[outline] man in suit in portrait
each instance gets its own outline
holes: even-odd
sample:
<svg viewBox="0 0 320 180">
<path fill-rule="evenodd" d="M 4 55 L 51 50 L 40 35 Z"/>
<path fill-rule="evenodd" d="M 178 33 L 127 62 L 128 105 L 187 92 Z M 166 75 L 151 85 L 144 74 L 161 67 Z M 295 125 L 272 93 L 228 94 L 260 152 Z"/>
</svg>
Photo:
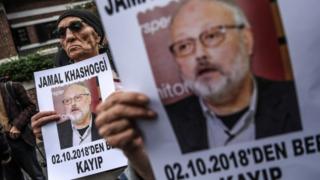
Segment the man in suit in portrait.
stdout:
<svg viewBox="0 0 320 180">
<path fill-rule="evenodd" d="M 57 125 L 59 137 L 60 145 L 61 149 L 70 148 L 68 147 L 76 146 L 93 141 L 97 140 L 101 138 L 99 135 L 94 123 L 95 119 L 95 114 L 91 112 L 90 108 L 91 102 L 91 94 L 88 88 L 84 84 L 80 83 L 77 83 L 70 85 L 66 88 L 63 95 L 63 100 L 62 102 L 64 106 L 65 110 L 65 116 L 67 116 L 62 119 L 68 119 Z"/>
<path fill-rule="evenodd" d="M 169 48 L 177 63 L 181 77 L 186 85 L 190 88 L 194 95 L 165 106 L 168 115 L 180 147 L 182 153 L 186 153 L 253 140 L 300 130 L 302 128 L 294 84 L 290 81 L 273 81 L 254 76 L 250 70 L 250 59 L 253 52 L 254 39 L 248 22 L 241 9 L 231 2 L 219 0 L 189 0 L 182 5 L 172 19 L 170 28 L 172 44 Z"/>
</svg>

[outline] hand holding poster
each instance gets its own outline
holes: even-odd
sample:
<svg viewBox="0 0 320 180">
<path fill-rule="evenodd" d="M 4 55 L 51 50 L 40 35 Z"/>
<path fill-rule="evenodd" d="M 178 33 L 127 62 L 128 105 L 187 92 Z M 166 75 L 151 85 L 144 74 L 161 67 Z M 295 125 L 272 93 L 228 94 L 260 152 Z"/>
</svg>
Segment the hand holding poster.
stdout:
<svg viewBox="0 0 320 180">
<path fill-rule="evenodd" d="M 43 127 L 43 136 L 48 167 L 48 175 L 49 179 L 71 179 L 86 176 L 100 172 L 118 168 L 126 165 L 126 160 L 121 151 L 114 149 L 103 139 L 99 135 L 95 123 L 96 115 L 95 110 L 98 103 L 115 90 L 113 81 L 112 72 L 106 55 L 100 55 L 84 61 L 79 62 L 75 64 L 43 71 L 35 72 L 35 80 L 39 107 L 40 111 L 55 111 L 54 115 L 58 115 L 61 119 L 56 123 L 52 123 Z"/>
<path fill-rule="evenodd" d="M 259 78 L 250 65 L 250 61 L 263 58 L 260 54 L 256 54 L 256 47 L 262 47 L 269 40 L 276 46 L 276 37 L 271 34 L 260 34 L 260 36 L 268 36 L 265 41 L 255 41 L 254 31 L 258 28 L 250 23 L 240 8 L 232 0 L 191 0 L 171 1 L 167 0 L 151 1 L 110 1 L 96 0 L 111 46 L 124 87 L 136 91 L 146 94 L 151 100 L 150 106 L 158 115 L 157 119 L 153 122 L 140 123 L 144 134 L 146 148 L 149 154 L 154 173 L 157 179 L 265 179 L 300 179 L 308 174 L 309 180 L 318 176 L 319 164 L 310 159 L 319 159 L 319 125 L 315 123 L 313 118 L 302 119 L 303 115 L 300 110 L 294 81 L 273 81 L 277 78 Z M 303 169 L 303 175 L 296 176 L 297 169 Z M 279 54 L 275 49 L 271 56 L 277 58 Z M 132 60 L 136 65 L 132 69 Z M 265 61 L 272 61 L 266 57 Z"/>
</svg>

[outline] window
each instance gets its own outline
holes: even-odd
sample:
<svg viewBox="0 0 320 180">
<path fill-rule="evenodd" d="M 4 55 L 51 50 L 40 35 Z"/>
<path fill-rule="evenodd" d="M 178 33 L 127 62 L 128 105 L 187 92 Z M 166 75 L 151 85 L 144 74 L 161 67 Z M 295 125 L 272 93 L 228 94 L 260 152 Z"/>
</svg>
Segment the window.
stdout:
<svg viewBox="0 0 320 180">
<path fill-rule="evenodd" d="M 20 47 L 26 45 L 30 44 L 30 40 L 28 35 L 27 28 L 25 27 L 20 27 L 22 28 L 18 28 L 12 29 L 12 31 L 13 35 L 16 46 Z"/>
<path fill-rule="evenodd" d="M 39 42 L 42 43 L 40 42 L 45 42 L 52 39 L 55 39 L 54 32 L 56 25 L 56 21 L 51 21 L 53 22 L 49 22 L 35 25 L 35 27 Z"/>
</svg>

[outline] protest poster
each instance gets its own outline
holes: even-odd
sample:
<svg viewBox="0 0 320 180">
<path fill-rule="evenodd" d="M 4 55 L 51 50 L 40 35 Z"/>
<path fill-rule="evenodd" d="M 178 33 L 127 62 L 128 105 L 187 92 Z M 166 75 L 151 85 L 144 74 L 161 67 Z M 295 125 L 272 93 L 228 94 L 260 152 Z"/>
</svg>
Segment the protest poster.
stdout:
<svg viewBox="0 0 320 180">
<path fill-rule="evenodd" d="M 265 17 L 263 23 L 254 18 L 250 6 L 253 2 L 239 0 L 240 10 L 233 0 L 179 0 L 137 1 L 95 0 L 105 28 L 122 82 L 125 89 L 144 93 L 151 98 L 151 107 L 159 114 L 155 121 L 141 122 L 140 126 L 144 134 L 145 144 L 156 179 L 217 179 L 221 180 L 250 179 L 274 180 L 279 179 L 319 179 L 319 123 L 315 123 L 317 116 L 307 117 L 301 105 L 301 81 L 278 81 L 285 79 L 276 34 L 271 17 Z M 236 106 L 236 123 L 232 128 L 227 128 L 220 119 L 235 119 L 224 115 Z M 218 101 L 228 97 L 247 97 L 247 102 L 235 101 L 248 105 L 239 109 L 235 104 L 222 104 L 230 100 Z M 240 78 L 241 86 L 228 87 L 228 82 Z M 213 91 L 222 86 L 216 97 Z M 264 77 L 247 76 L 252 73 Z M 261 62 L 271 66 L 258 66 Z M 247 14 L 250 25 L 244 19 Z M 230 13 L 238 14 L 234 18 Z M 250 93 L 238 96 L 242 92 Z M 241 9 L 246 10 L 243 16 Z M 227 82 L 222 82 L 225 76 Z M 266 27 L 272 30 L 265 31 Z M 221 109 L 221 104 L 226 107 Z M 267 4 L 266 0 L 261 2 Z M 247 90 L 242 91 L 245 86 Z"/>
<path fill-rule="evenodd" d="M 46 158 L 48 170 L 48 178 L 53 180 L 58 179 L 74 179 L 121 167 L 127 165 L 127 160 L 121 151 L 117 149 L 113 149 L 104 139 L 100 137 L 94 122 L 96 117 L 95 111 L 97 104 L 116 89 L 113 82 L 112 71 L 107 56 L 104 54 L 71 65 L 40 71 L 34 73 L 39 109 L 41 111 L 56 111 L 61 117 L 58 122 L 51 123 L 42 127 L 42 132 L 46 154 Z"/>
</svg>

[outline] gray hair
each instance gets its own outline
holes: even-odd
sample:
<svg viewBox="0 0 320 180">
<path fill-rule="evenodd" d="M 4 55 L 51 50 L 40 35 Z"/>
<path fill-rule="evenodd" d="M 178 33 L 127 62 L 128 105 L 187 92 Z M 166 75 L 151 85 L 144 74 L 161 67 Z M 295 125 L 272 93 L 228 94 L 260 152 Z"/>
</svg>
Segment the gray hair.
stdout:
<svg viewBox="0 0 320 180">
<path fill-rule="evenodd" d="M 242 9 L 236 4 L 234 0 L 206 0 L 209 1 L 216 1 L 220 3 L 225 7 L 230 10 L 233 14 L 235 22 L 238 24 L 243 24 L 247 27 L 250 27 L 250 24 Z"/>
<path fill-rule="evenodd" d="M 90 95 L 91 95 L 91 93 L 89 89 L 85 84 L 84 82 L 76 82 L 78 83 L 74 83 L 69 85 L 65 88 L 64 93 L 64 95 L 66 91 L 69 87 L 74 86 L 79 86 L 83 87 L 83 88 L 85 92 L 86 93 Z"/>
<path fill-rule="evenodd" d="M 247 18 L 242 10 L 237 4 L 234 0 L 204 0 L 207 1 L 211 2 L 215 1 L 219 3 L 231 11 L 234 17 L 236 24 L 243 24 L 247 27 L 250 27 L 250 24 Z M 182 7 L 190 1 L 191 0 L 184 0 L 178 9 L 173 15 L 171 21 L 171 25 L 175 17 Z"/>
</svg>

